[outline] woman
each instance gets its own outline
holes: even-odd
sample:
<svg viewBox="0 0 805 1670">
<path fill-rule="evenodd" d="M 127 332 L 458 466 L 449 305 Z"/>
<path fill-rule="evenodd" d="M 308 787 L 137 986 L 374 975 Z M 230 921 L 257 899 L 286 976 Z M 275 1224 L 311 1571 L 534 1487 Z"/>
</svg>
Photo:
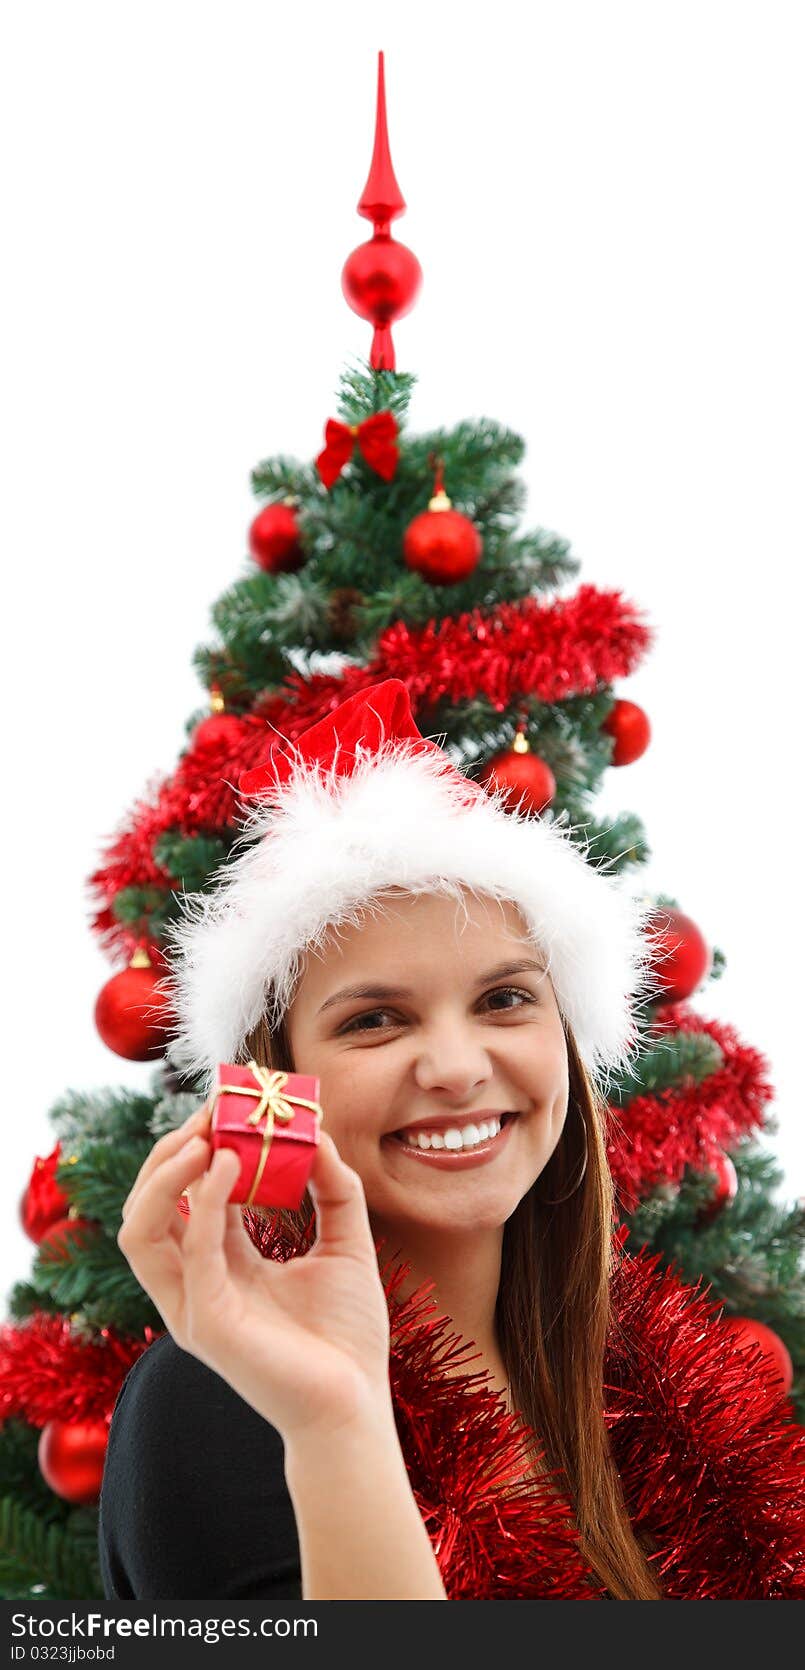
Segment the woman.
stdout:
<svg viewBox="0 0 805 1670">
<path fill-rule="evenodd" d="M 613 1200 L 604 1142 L 605 1101 L 598 1084 L 634 1047 L 634 1010 L 649 994 L 644 912 L 589 866 L 556 827 L 515 817 L 465 779 L 415 728 L 404 686 L 393 680 L 362 693 L 240 783 L 258 802 L 243 851 L 214 893 L 193 905 L 176 935 L 177 1064 L 196 1072 L 236 1058 L 318 1075 L 325 1123 L 301 1214 L 280 1214 L 285 1242 L 262 1247 L 228 1199 L 240 1166 L 227 1149 L 210 1154 L 207 1105 L 153 1147 L 124 1206 L 119 1244 L 170 1331 L 134 1365 L 114 1412 L 101 1505 L 101 1548 L 106 1596 L 197 1598 L 300 1594 L 307 1598 L 448 1598 L 456 1594 L 553 1594 L 548 1543 L 524 1587 L 496 1547 L 467 1590 L 422 1477 L 415 1419 L 405 1426 L 391 1340 L 395 1310 L 431 1283 L 437 1310 L 475 1351 L 476 1371 L 497 1414 L 477 1431 L 519 1465 L 502 1480 L 513 1504 L 531 1499 L 534 1548 L 543 1522 L 560 1540 L 568 1528 L 558 1480 L 572 1505 L 573 1545 L 564 1592 L 637 1599 L 661 1597 L 647 1519 L 635 1534 L 604 1417 L 604 1376 L 613 1329 Z M 194 1482 L 211 1518 L 218 1555 L 192 1574 L 177 1559 L 169 1502 L 192 1516 Z M 430 1366 L 427 1397 L 451 1380 L 471 1390 L 457 1357 Z M 146 1552 L 135 1478 L 148 1458 L 150 1533 Z M 197 1470 L 169 1471 L 197 1418 Z M 378 1263 L 379 1245 L 397 1261 L 393 1315 Z M 467 1415 L 454 1455 L 472 1443 L 471 1403 L 444 1406 Z M 175 1209 L 183 1190 L 191 1203 L 187 1221 Z"/>
</svg>

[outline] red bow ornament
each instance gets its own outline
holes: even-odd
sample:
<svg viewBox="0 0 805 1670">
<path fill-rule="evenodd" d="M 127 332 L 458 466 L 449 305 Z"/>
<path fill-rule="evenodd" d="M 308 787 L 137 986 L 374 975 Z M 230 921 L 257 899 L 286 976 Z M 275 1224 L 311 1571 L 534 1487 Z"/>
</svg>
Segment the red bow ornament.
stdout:
<svg viewBox="0 0 805 1670">
<path fill-rule="evenodd" d="M 358 424 L 347 425 L 331 418 L 327 421 L 325 429 L 325 447 L 316 459 L 317 470 L 328 491 L 351 458 L 356 441 L 368 465 L 387 481 L 392 479 L 396 471 L 398 456 L 396 440 L 398 425 L 392 412 L 387 410 L 373 415 Z"/>
</svg>

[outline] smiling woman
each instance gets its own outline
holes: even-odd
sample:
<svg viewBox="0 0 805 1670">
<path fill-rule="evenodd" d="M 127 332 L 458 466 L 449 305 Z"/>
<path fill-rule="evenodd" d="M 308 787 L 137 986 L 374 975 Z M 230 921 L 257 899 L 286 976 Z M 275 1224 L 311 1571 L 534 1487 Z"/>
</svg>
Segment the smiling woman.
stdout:
<svg viewBox="0 0 805 1670">
<path fill-rule="evenodd" d="M 602 1376 L 609 1316 L 612 1191 L 603 1138 L 603 1112 L 561 1017 L 544 956 L 536 956 L 523 917 L 514 903 L 461 893 L 458 900 L 391 888 L 346 929 L 332 929 L 317 952 L 303 957 L 298 990 L 282 1023 L 273 1031 L 264 1017 L 248 1037 L 246 1051 L 261 1063 L 294 1071 L 301 1062 L 320 1077 L 326 1128 L 363 1183 L 373 1235 L 409 1271 L 397 1290 L 401 1301 L 432 1281 L 439 1310 L 480 1353 L 479 1368 L 536 1437 L 528 1458 L 535 1476 L 560 1467 L 571 1487 L 583 1555 L 614 1598 L 658 1598 L 661 1594 L 629 1520 L 603 1421 Z M 406 1150 L 398 1136 L 413 1129 L 457 1134 L 462 1150 Z M 306 1196 L 298 1213 L 280 1213 L 292 1235 L 308 1234 L 314 1205 Z M 490 1119 L 501 1121 L 500 1135 L 464 1145 L 465 1130 Z M 517 974 L 520 987 L 504 984 Z"/>
<path fill-rule="evenodd" d="M 693 1414 L 723 1390 L 724 1347 L 697 1312 L 686 1321 L 680 1284 L 664 1287 L 613 1237 L 613 1185 L 607 1161 L 606 1076 L 636 1049 L 635 1009 L 651 997 L 644 909 L 587 862 L 563 828 L 506 811 L 502 798 L 467 781 L 415 727 L 404 685 L 394 680 L 361 692 L 239 784 L 256 805 L 218 890 L 191 901 L 174 938 L 175 1065 L 211 1086 L 217 1062 L 246 1062 L 318 1076 L 324 1123 L 300 1211 L 253 1212 L 230 1203 L 233 1155 L 210 1152 L 205 1123 L 160 1139 L 125 1204 L 119 1243 L 170 1332 L 141 1356 L 125 1382 L 112 1420 L 101 1501 L 101 1564 L 109 1597 L 499 1598 L 780 1598 L 801 1593 L 798 1507 L 773 1498 L 751 1421 L 718 1452 L 710 1420 L 705 1454 L 695 1454 Z M 775 1417 L 758 1397 L 752 1370 L 731 1365 L 734 1408 L 750 1407 L 768 1439 Z M 453 1339 L 475 1347 L 473 1377 L 427 1316 L 418 1332 L 411 1320 L 425 1286 Z M 792 1477 L 791 1440 L 776 1430 L 774 1440 Z M 187 1222 L 175 1210 L 183 1189 L 191 1202 Z"/>
</svg>

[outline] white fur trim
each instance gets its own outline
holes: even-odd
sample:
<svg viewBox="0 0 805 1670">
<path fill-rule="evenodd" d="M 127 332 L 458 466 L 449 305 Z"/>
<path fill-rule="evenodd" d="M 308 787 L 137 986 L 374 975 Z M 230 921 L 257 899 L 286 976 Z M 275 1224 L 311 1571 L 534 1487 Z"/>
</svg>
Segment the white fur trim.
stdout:
<svg viewBox="0 0 805 1670">
<path fill-rule="evenodd" d="M 617 880 L 592 867 L 572 842 L 568 828 L 507 811 L 500 791 L 479 795 L 468 805 L 460 776 L 445 772 L 437 754 L 412 753 L 405 743 L 387 742 L 346 776 L 297 760 L 277 804 L 258 800 L 249 809 L 233 856 L 216 876 L 212 892 L 184 897 L 182 917 L 170 928 L 170 992 L 178 1021 L 168 1055 L 186 1073 L 212 1075 L 217 1062 L 237 1061 L 246 1038 L 265 1011 L 276 1024 L 291 1003 L 303 951 L 319 947 L 328 927 L 359 922 L 360 912 L 386 887 L 459 896 L 460 887 L 519 905 L 533 940 L 546 956 L 559 1009 L 568 1022 L 587 1070 L 599 1081 L 630 1062 L 634 1047 L 633 1014 L 652 994 L 646 921 L 650 906 L 624 893 Z"/>
</svg>

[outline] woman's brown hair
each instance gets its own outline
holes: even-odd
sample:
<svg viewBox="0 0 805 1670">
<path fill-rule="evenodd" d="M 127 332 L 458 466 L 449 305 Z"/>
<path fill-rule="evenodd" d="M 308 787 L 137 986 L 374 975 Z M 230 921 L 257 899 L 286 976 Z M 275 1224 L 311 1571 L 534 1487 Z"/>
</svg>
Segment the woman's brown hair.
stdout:
<svg viewBox="0 0 805 1670">
<path fill-rule="evenodd" d="M 563 1022 L 568 1052 L 569 1100 L 562 1136 L 548 1164 L 504 1225 L 501 1274 L 496 1311 L 498 1340 L 511 1385 L 515 1409 L 538 1437 L 545 1461 L 533 1460 L 540 1471 L 562 1469 L 568 1485 L 583 1555 L 612 1598 L 630 1600 L 660 1599 L 663 1595 L 645 1555 L 652 1545 L 647 1537 L 641 1545 L 632 1529 L 603 1416 L 604 1357 L 611 1316 L 610 1284 L 614 1190 L 605 1147 L 607 1103 L 589 1079 L 568 1026 Z M 243 1057 L 286 1072 L 295 1069 L 285 1022 L 273 1031 L 264 1017 L 246 1040 Z M 307 1191 L 297 1212 L 282 1210 L 279 1215 L 293 1232 L 309 1230 L 314 1209 Z"/>
</svg>

